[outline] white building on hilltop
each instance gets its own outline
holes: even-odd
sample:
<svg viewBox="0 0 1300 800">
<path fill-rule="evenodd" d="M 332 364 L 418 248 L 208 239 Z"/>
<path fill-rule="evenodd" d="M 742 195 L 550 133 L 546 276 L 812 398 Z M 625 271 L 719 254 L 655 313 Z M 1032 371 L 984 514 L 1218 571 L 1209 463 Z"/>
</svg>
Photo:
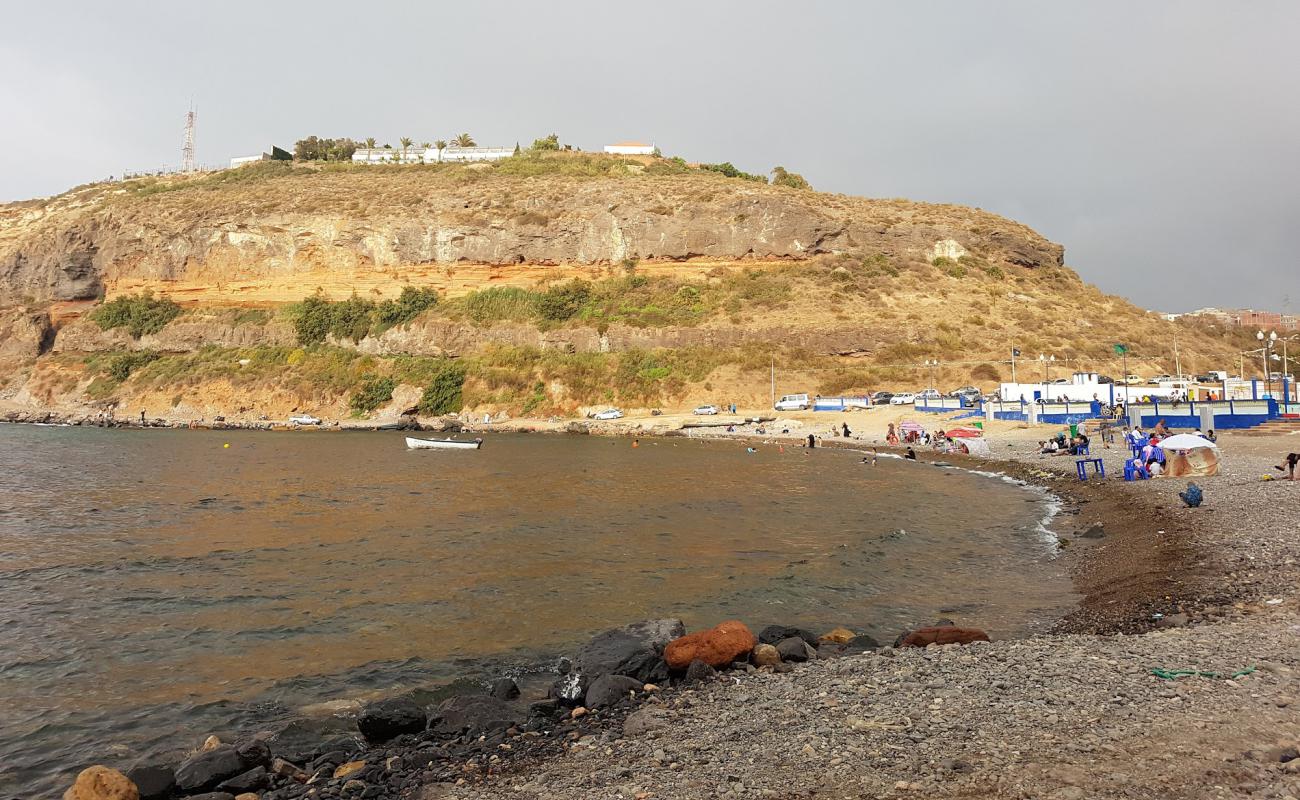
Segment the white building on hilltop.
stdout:
<svg viewBox="0 0 1300 800">
<path fill-rule="evenodd" d="M 624 141 L 604 146 L 604 152 L 608 154 L 627 155 L 654 155 L 656 149 L 654 145 L 635 141 Z"/>
<path fill-rule="evenodd" d="M 445 148 L 440 152 L 434 147 L 409 147 L 404 151 L 398 148 L 358 148 L 351 157 L 354 163 L 380 164 L 387 163 L 405 163 L 470 162 L 493 161 L 513 156 L 514 148 L 472 147 L 467 148 L 451 147 Z"/>
</svg>

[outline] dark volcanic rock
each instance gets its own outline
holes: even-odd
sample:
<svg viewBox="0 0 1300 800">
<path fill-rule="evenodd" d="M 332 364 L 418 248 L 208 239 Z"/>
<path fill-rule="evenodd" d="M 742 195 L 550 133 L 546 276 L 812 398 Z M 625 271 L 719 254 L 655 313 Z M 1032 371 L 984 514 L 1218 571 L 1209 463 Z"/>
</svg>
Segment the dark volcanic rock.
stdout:
<svg viewBox="0 0 1300 800">
<path fill-rule="evenodd" d="M 503 677 L 493 682 L 490 691 L 491 696 L 503 701 L 508 701 L 519 697 L 520 691 L 518 686 L 514 680 L 508 677 Z"/>
<path fill-rule="evenodd" d="M 570 707 L 576 707 L 582 703 L 589 683 L 587 676 L 578 672 L 571 672 L 556 680 L 549 691 L 548 696 L 563 705 Z"/>
<path fill-rule="evenodd" d="M 631 692 L 641 691 L 643 683 L 635 678 L 619 675 L 602 675 L 591 683 L 585 695 L 585 706 L 590 709 L 606 707 L 628 698 Z"/>
<path fill-rule="evenodd" d="M 624 675 L 638 679 L 643 683 L 666 678 L 667 674 L 662 662 L 663 649 L 671 641 L 685 635 L 685 627 L 681 620 L 671 619 L 643 621 L 607 631 L 597 635 L 577 653 L 576 668 L 591 679 L 608 674 Z"/>
<path fill-rule="evenodd" d="M 710 679 L 717 674 L 716 670 L 711 666 L 703 661 L 696 659 L 690 663 L 685 672 L 684 682 L 689 684 Z"/>
<path fill-rule="evenodd" d="M 399 735 L 424 731 L 427 721 L 424 710 L 410 698 L 393 698 L 366 704 L 357 720 L 358 728 L 367 741 L 374 743 L 383 743 Z"/>
<path fill-rule="evenodd" d="M 799 636 L 792 636 L 778 642 L 775 646 L 783 662 L 793 663 L 804 662 L 815 656 L 816 652 L 812 645 Z"/>
<path fill-rule="evenodd" d="M 170 796 L 176 784 L 175 774 L 172 768 L 165 766 L 156 765 L 137 767 L 127 771 L 124 775 L 137 786 L 141 800 L 164 800 Z"/>
<path fill-rule="evenodd" d="M 817 647 L 819 643 L 819 637 L 807 630 L 789 626 L 771 625 L 764 628 L 758 635 L 759 643 L 775 645 L 781 641 L 791 637 L 801 638 L 811 646 Z"/>
<path fill-rule="evenodd" d="M 222 782 L 216 787 L 220 791 L 226 791 L 236 795 L 246 793 L 259 791 L 267 787 L 270 782 L 270 776 L 265 767 L 259 765 L 253 769 Z"/>
<path fill-rule="evenodd" d="M 209 751 L 199 753 L 184 761 L 175 771 L 176 788 L 184 795 L 212 789 L 224 781 L 246 772 L 256 766 L 265 766 L 269 761 L 269 748 L 262 742 L 248 742 L 235 745 L 223 745 Z"/>
<path fill-rule="evenodd" d="M 431 728 L 438 733 L 476 737 L 491 731 L 505 730 L 518 722 L 518 714 L 505 703 L 493 697 L 482 695 L 462 695 L 449 698 L 440 705 L 432 720 Z"/>
<path fill-rule="evenodd" d="M 211 792 L 188 796 L 187 800 L 234 800 L 234 795 L 227 792 L 219 791 Z"/>
<path fill-rule="evenodd" d="M 825 658 L 845 656 L 879 649 L 880 643 L 871 636 L 864 634 L 859 634 L 846 643 L 823 642 L 817 648 L 818 658 Z"/>
</svg>

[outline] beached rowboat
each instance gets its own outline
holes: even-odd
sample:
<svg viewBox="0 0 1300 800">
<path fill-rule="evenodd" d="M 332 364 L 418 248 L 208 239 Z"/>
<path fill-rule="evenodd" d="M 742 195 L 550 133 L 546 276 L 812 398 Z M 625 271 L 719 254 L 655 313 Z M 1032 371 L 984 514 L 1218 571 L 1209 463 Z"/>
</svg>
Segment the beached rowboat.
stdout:
<svg viewBox="0 0 1300 800">
<path fill-rule="evenodd" d="M 481 438 L 471 441 L 458 441 L 450 439 L 442 440 L 425 439 L 410 437 L 405 437 L 407 447 L 411 449 L 480 449 L 482 442 Z"/>
</svg>

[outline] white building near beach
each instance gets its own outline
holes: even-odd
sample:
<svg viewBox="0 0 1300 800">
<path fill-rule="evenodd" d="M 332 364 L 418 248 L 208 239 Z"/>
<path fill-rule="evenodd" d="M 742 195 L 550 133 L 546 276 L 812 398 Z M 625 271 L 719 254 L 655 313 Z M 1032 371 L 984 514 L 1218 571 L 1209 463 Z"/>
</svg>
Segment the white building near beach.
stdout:
<svg viewBox="0 0 1300 800">
<path fill-rule="evenodd" d="M 371 164 L 398 163 L 406 164 L 448 162 L 474 162 L 493 161 L 510 157 L 514 151 L 512 147 L 447 147 L 440 151 L 433 147 L 408 147 L 404 151 L 399 148 L 357 148 L 352 157 L 352 162 Z"/>
<path fill-rule="evenodd" d="M 654 144 L 635 141 L 624 141 L 604 146 L 604 152 L 608 154 L 625 155 L 654 155 L 656 149 Z"/>
</svg>

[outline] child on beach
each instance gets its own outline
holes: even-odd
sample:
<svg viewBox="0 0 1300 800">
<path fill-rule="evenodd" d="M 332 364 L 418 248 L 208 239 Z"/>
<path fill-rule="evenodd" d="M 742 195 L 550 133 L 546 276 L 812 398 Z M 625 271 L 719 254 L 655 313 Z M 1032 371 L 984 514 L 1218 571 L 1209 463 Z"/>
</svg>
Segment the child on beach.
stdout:
<svg viewBox="0 0 1300 800">
<path fill-rule="evenodd" d="M 1295 472 L 1297 464 L 1300 463 L 1300 453 L 1296 453 L 1292 452 L 1287 454 L 1283 461 L 1282 465 L 1277 465 L 1274 468 L 1280 471 L 1288 472 L 1288 480 L 1295 481 Z"/>
</svg>

